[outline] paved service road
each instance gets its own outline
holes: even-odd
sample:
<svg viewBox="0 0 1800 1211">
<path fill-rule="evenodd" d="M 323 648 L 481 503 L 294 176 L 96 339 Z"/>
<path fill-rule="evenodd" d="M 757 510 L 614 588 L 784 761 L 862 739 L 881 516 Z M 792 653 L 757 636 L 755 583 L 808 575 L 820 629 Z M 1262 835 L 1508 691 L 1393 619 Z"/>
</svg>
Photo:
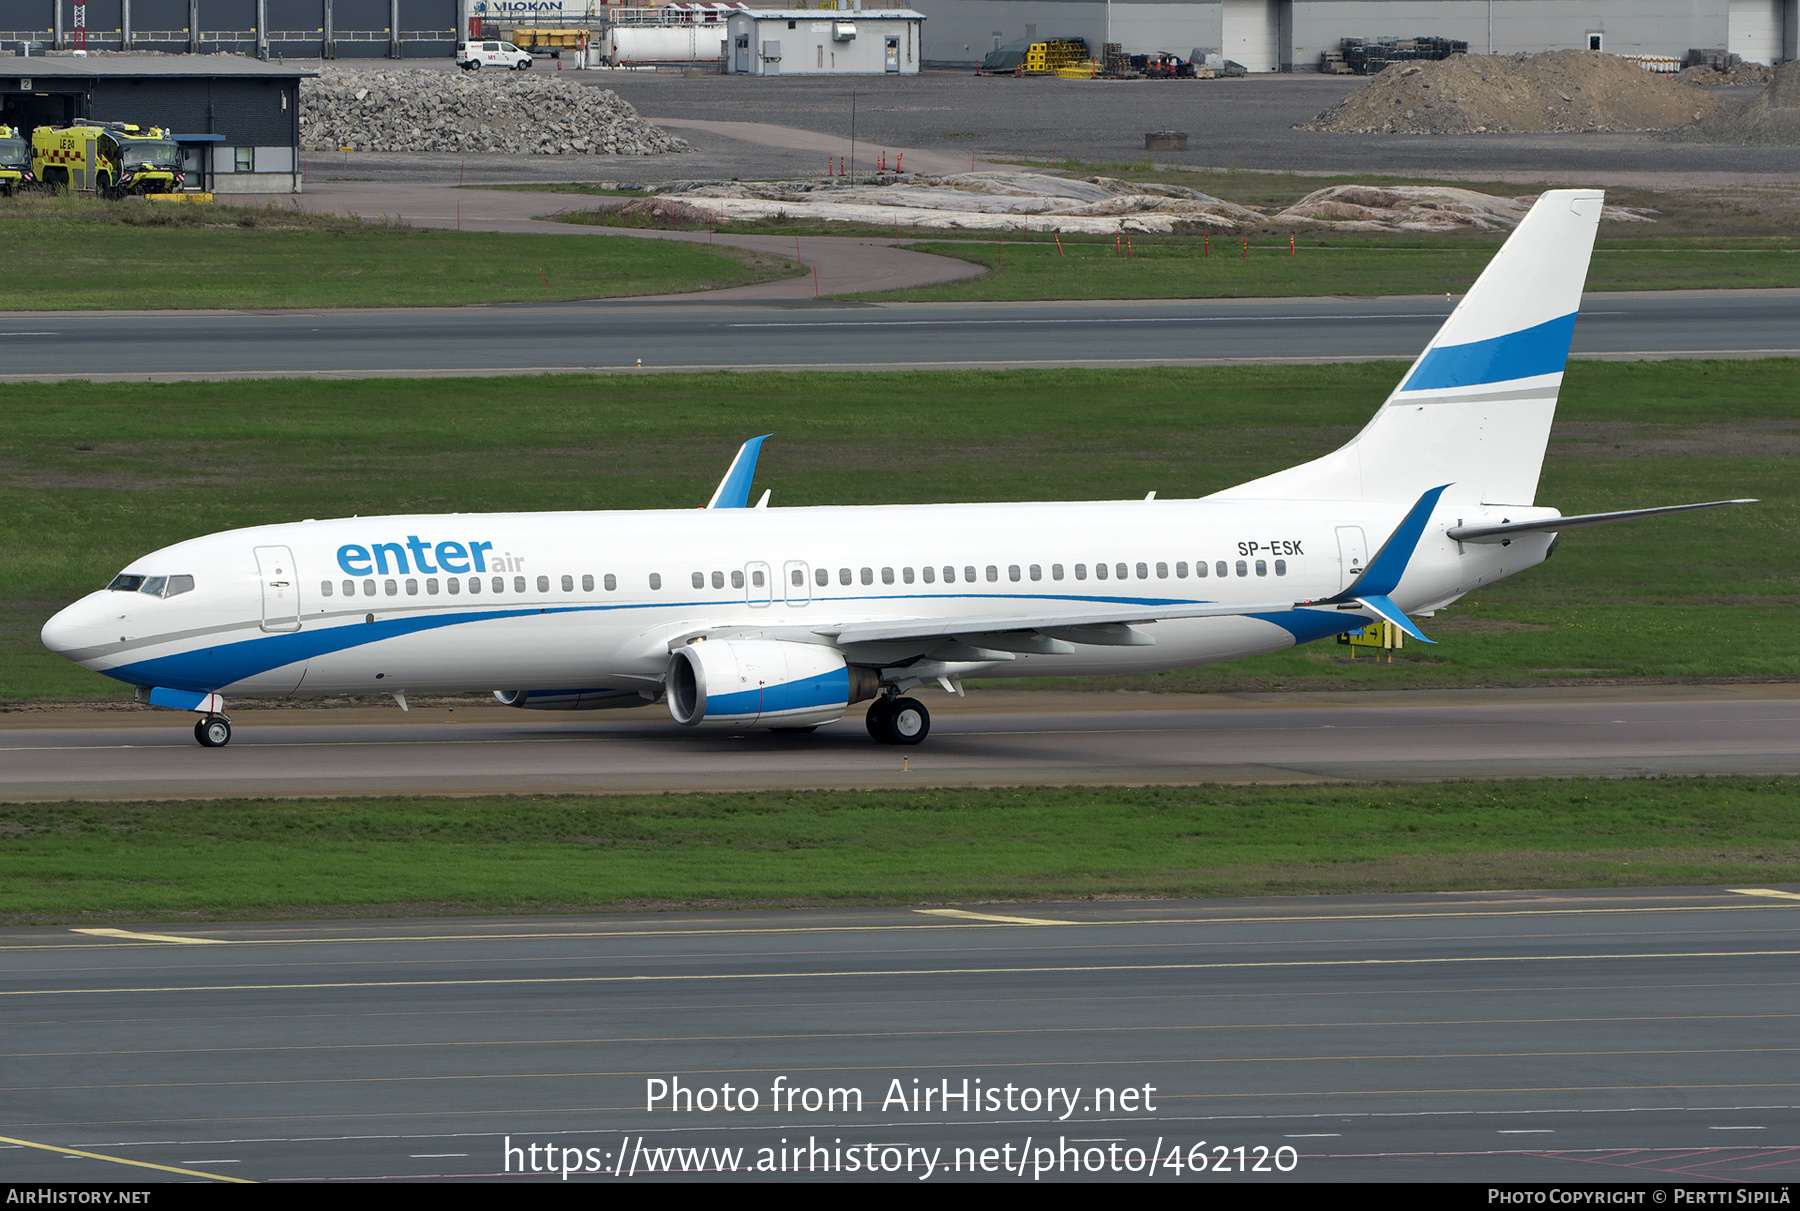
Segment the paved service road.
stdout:
<svg viewBox="0 0 1800 1211">
<path fill-rule="evenodd" d="M 1164 365 L 1415 357 L 1451 309 L 1442 297 L 1419 298 L 956 304 L 741 303 L 632 301 L 428 310 L 165 313 L 12 313 L 0 326 L 0 381 L 69 378 L 180 379 L 285 375 L 429 374 L 634 369 L 640 358 L 646 370 Z M 1573 343 L 1577 356 L 1626 357 L 1790 356 L 1800 354 L 1800 290 L 1588 295 Z"/>
<path fill-rule="evenodd" d="M 1240 1181 L 1239 1163 L 1308 1181 L 1785 1182 L 1800 1172 L 1800 1089 L 1791 1048 L 1800 1012 L 1800 892 L 1763 887 L 1175 902 L 848 909 L 583 917 L 0 930 L 3 1171 L 11 1183 L 182 1180 L 180 1173 L 254 1180 L 487 1178 L 562 1163 L 617 1183 L 684 1167 L 710 1177 L 768 1166 L 911 1181 L 1136 1175 L 1193 1181 Z M 678 1081 L 693 1102 L 646 1102 Z"/>
<path fill-rule="evenodd" d="M 674 725 L 664 707 L 576 715 L 488 710 L 462 722 L 395 723 L 258 725 L 251 711 L 236 713 L 236 736 L 226 750 L 204 750 L 193 742 L 188 715 L 145 711 L 140 726 L 25 729 L 0 731 L 7 776 L 0 797 L 24 801 L 219 796 L 596 792 L 971 785 L 1162 784 L 1590 775 L 1800 774 L 1800 686 L 1654 687 L 1597 698 L 1575 691 L 1254 696 L 1271 702 L 1177 710 L 1092 709 L 1109 695 L 1083 695 L 1087 709 L 1058 709 L 1061 696 L 1010 694 L 1008 711 L 923 695 L 934 716 L 932 734 L 919 748 L 880 747 L 867 739 L 859 713 L 811 735 L 691 730 Z M 331 711 L 286 713 L 320 719 Z"/>
</svg>

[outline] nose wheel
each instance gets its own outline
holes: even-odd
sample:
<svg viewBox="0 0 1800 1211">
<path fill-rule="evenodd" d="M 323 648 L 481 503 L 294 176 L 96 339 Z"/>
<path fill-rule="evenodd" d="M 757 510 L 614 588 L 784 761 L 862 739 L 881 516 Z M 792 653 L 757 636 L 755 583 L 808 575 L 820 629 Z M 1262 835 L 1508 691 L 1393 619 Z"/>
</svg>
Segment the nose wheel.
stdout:
<svg viewBox="0 0 1800 1211">
<path fill-rule="evenodd" d="M 916 745 L 923 742 L 930 730 L 930 716 L 923 704 L 912 698 L 877 698 L 871 705 L 867 714 L 867 726 L 870 736 L 879 743 L 902 745 Z"/>
<path fill-rule="evenodd" d="M 231 725 L 229 720 L 222 716 L 210 716 L 197 722 L 194 729 L 195 738 L 202 747 L 215 748 L 222 747 L 229 743 L 231 738 Z"/>
</svg>

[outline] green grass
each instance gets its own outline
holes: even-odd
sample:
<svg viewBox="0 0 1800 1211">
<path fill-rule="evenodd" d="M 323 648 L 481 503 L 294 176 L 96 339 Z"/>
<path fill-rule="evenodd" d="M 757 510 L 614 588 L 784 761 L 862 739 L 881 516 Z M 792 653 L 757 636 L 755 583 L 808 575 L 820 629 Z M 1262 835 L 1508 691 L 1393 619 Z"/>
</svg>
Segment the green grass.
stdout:
<svg viewBox="0 0 1800 1211">
<path fill-rule="evenodd" d="M 1296 237 L 1292 253 L 1287 239 L 1255 235 L 1245 256 L 1242 235 L 1218 235 L 1207 244 L 1202 238 L 1132 237 L 1129 257 L 1113 239 L 1063 238 L 1061 250 L 1041 237 L 911 243 L 913 250 L 967 260 L 988 267 L 987 275 L 929 287 L 847 297 L 896 301 L 1016 301 L 1052 299 L 1353 296 L 1418 294 L 1466 290 L 1494 256 L 1494 244 L 1459 240 L 1431 243 L 1415 240 L 1347 240 L 1342 237 Z M 1607 241 L 1596 248 L 1586 282 L 1591 291 L 1800 287 L 1800 242 L 1777 238 Z"/>
<path fill-rule="evenodd" d="M 0 309 L 19 310 L 429 306 L 614 297 L 710 290 L 799 273 L 791 261 L 736 249 L 706 249 L 676 242 L 629 239 L 547 241 L 532 234 L 416 230 L 397 221 L 372 223 L 283 209 L 19 197 L 0 201 L 0 247 L 6 248 L 7 286 Z"/>
<path fill-rule="evenodd" d="M 422 512 L 691 507 L 704 502 L 744 436 L 774 430 L 757 475 L 780 505 L 1199 496 L 1301 461 L 1338 446 L 1369 418 L 1403 370 L 1397 362 L 1319 366 L 830 374 L 743 374 L 227 383 L 33 385 L 0 434 L 0 699 L 122 699 L 128 690 L 44 652 L 36 634 L 45 618 L 143 553 L 201 533 L 299 518 Z M 1758 505 L 1569 533 L 1549 563 L 1499 584 L 1424 625 L 1439 646 L 1409 645 L 1394 666 L 1349 661 L 1330 643 L 1204 669 L 1078 684 L 1178 689 L 1535 685 L 1610 679 L 1687 680 L 1800 677 L 1800 476 L 1800 360 L 1571 364 L 1538 499 L 1572 513 L 1750 496 Z"/>
<path fill-rule="evenodd" d="M 1467 783 L 1406 786 L 1099 788 L 923 792 L 833 792 L 691 796 L 255 801 L 0 806 L 0 923 L 540 911 L 714 903 L 846 903 L 1431 891 L 1494 888 L 1733 884 L 1800 881 L 1800 832 L 1790 780 L 1740 779 Z"/>
</svg>

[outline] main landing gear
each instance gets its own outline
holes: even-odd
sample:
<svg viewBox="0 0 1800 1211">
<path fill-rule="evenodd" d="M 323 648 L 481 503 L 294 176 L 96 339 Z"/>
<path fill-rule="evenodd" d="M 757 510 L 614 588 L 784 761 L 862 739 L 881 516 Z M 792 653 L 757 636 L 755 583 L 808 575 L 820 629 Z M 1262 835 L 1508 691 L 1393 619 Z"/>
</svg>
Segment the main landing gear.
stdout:
<svg viewBox="0 0 1800 1211">
<path fill-rule="evenodd" d="M 930 716 L 924 705 L 912 698 L 883 696 L 871 703 L 867 715 L 867 728 L 871 737 L 881 744 L 916 745 L 922 743 L 930 731 Z"/>
<path fill-rule="evenodd" d="M 194 731 L 195 737 L 200 745 L 210 748 L 222 747 L 229 743 L 231 736 L 231 723 L 226 717 L 219 715 L 212 715 L 201 719 L 195 724 Z"/>
</svg>

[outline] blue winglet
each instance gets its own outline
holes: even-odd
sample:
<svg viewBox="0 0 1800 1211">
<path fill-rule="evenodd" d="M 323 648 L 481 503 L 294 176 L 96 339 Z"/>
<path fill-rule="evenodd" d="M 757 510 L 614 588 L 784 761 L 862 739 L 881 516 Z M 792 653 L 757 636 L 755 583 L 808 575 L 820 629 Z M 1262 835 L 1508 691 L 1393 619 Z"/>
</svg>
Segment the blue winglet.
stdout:
<svg viewBox="0 0 1800 1211">
<path fill-rule="evenodd" d="M 710 509 L 719 508 L 748 508 L 750 491 L 761 446 L 770 435 L 763 435 L 748 440 L 743 444 L 706 507 Z"/>
<path fill-rule="evenodd" d="M 1384 595 L 1365 595 L 1358 599 L 1360 604 L 1386 621 L 1391 623 L 1421 642 L 1436 644 L 1417 628 L 1407 616 L 1391 599 Z"/>
<path fill-rule="evenodd" d="M 1379 597 L 1384 599 L 1396 589 L 1441 495 L 1451 485 L 1447 484 L 1427 491 L 1422 495 L 1356 581 L 1340 594 L 1327 600 L 1334 602 Z"/>
</svg>

